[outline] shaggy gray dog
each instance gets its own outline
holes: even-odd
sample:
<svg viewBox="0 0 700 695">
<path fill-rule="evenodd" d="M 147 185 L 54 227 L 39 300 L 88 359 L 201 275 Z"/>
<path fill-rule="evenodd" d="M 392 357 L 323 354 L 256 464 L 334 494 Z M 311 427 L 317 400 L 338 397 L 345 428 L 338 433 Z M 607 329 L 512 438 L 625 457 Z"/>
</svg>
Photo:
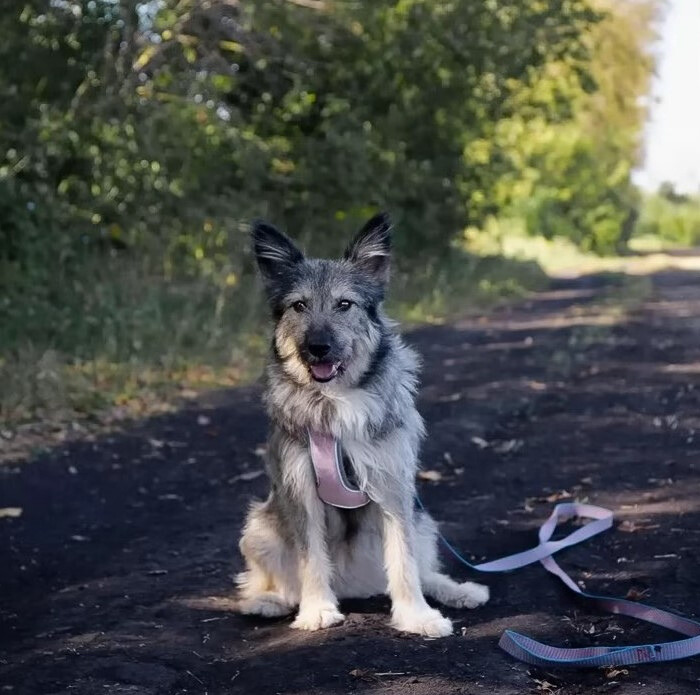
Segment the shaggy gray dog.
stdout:
<svg viewBox="0 0 700 695">
<path fill-rule="evenodd" d="M 270 361 L 267 368 L 266 403 L 271 422 L 266 465 L 272 488 L 267 501 L 251 506 L 240 543 L 246 569 L 236 578 L 240 589 L 239 611 L 248 614 L 279 616 L 298 610 L 291 627 L 313 631 L 342 622 L 337 599 L 367 597 L 388 592 L 392 601 L 392 625 L 400 630 L 435 637 L 451 634 L 452 622 L 426 603 L 424 594 L 448 606 L 473 608 L 488 601 L 488 588 L 471 582 L 457 583 L 438 570 L 436 523 L 426 512 L 414 509 L 415 481 L 419 444 L 425 429 L 414 402 L 417 385 L 418 359 L 385 316 L 382 306 L 390 270 L 391 223 L 385 214 L 370 219 L 339 261 L 306 258 L 288 237 L 267 223 L 255 223 L 252 234 L 255 253 L 275 322 Z M 309 430 L 335 436 L 356 485 L 370 497 L 369 505 L 348 511 L 327 505 L 319 498 L 309 450 Z"/>
</svg>

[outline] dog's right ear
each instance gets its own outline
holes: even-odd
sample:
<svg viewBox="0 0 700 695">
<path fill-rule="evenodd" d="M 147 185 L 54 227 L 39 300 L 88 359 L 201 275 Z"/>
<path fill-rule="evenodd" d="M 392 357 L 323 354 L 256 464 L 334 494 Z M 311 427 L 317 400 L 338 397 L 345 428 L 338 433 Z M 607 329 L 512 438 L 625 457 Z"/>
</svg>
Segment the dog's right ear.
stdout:
<svg viewBox="0 0 700 695">
<path fill-rule="evenodd" d="M 304 259 L 303 254 L 287 236 L 273 226 L 262 221 L 258 220 L 253 222 L 251 233 L 255 255 L 259 268 L 268 291 L 288 275 L 291 270 Z"/>
</svg>

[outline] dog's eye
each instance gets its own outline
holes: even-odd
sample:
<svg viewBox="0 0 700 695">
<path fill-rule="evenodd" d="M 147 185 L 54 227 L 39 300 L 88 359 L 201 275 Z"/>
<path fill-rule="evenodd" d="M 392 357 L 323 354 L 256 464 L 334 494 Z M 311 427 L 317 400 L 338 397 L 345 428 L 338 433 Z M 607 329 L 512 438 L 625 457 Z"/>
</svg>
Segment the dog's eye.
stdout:
<svg viewBox="0 0 700 695">
<path fill-rule="evenodd" d="M 343 311 L 343 312 L 349 310 L 353 303 L 349 300 L 340 300 L 337 305 L 338 310 Z"/>
<path fill-rule="evenodd" d="M 304 302 L 300 300 L 293 303 L 292 307 L 297 313 L 301 313 L 307 309 L 305 302 Z"/>
</svg>

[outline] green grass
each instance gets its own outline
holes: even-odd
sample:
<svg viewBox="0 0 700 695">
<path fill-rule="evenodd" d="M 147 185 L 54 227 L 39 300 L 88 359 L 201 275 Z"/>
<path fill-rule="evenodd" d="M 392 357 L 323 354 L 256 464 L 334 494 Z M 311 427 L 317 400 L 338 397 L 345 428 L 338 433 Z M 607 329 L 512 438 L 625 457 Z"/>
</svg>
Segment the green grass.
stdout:
<svg viewBox="0 0 700 695">
<path fill-rule="evenodd" d="M 207 278 L 173 281 L 131 258 L 88 259 L 73 274 L 59 269 L 49 288 L 16 290 L 0 309 L 4 330 L 0 340 L 0 421 L 5 428 L 28 422 L 62 423 L 84 418 L 101 418 L 116 409 L 135 416 L 170 408 L 181 399 L 202 390 L 244 383 L 259 374 L 268 347 L 268 321 L 261 290 L 254 276 L 221 283 Z M 456 248 L 444 259 L 398 270 L 393 278 L 388 313 L 406 326 L 443 321 L 451 316 L 483 309 L 504 298 L 516 297 L 543 286 L 547 278 L 535 262 L 468 254 Z"/>
<path fill-rule="evenodd" d="M 475 255 L 495 254 L 505 258 L 523 262 L 527 261 L 534 262 L 550 276 L 554 276 L 573 271 L 579 272 L 598 269 L 604 261 L 599 255 L 585 252 L 568 239 L 560 237 L 548 239 L 540 235 L 529 234 L 526 230 L 524 221 L 516 218 L 506 218 L 502 219 L 490 218 L 482 230 L 472 227 L 465 230 L 461 247 Z"/>
<path fill-rule="evenodd" d="M 204 390 L 241 384 L 259 376 L 268 346 L 269 320 L 259 284 L 253 275 L 224 273 L 175 281 L 145 258 L 117 254 L 83 259 L 76 265 L 57 264 L 55 271 L 38 278 L 13 277 L 0 268 L 5 288 L 0 305 L 0 423 L 3 428 L 13 428 L 21 423 L 42 422 L 50 426 L 82 419 L 108 419 L 115 409 L 125 416 L 139 416 L 171 408 L 181 400 Z M 393 275 L 388 311 L 404 328 L 427 323 L 441 323 L 455 316 L 488 310 L 493 305 L 545 287 L 549 276 L 575 272 L 614 272 L 624 279 L 610 296 L 610 311 L 623 311 L 648 292 L 649 281 L 643 275 L 657 268 L 656 256 L 604 258 L 584 253 L 567 240 L 528 236 L 518 219 L 490 220 L 484 230 L 469 229 L 446 257 L 400 265 Z M 667 246 L 656 238 L 643 238 L 635 241 L 635 251 L 658 251 Z"/>
</svg>

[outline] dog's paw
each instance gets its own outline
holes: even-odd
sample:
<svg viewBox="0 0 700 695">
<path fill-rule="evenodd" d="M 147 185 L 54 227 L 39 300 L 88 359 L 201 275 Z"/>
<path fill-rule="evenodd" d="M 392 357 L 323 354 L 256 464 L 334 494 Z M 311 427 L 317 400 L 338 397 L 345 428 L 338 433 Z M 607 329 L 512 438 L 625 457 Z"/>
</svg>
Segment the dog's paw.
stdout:
<svg viewBox="0 0 700 695">
<path fill-rule="evenodd" d="M 426 637 L 443 637 L 451 635 L 453 630 L 451 621 L 445 617 L 437 610 L 426 606 L 425 608 L 413 609 L 408 609 L 404 608 L 394 611 L 392 621 L 392 626 L 401 631 L 417 634 Z"/>
<path fill-rule="evenodd" d="M 343 614 L 339 612 L 336 606 L 332 604 L 324 604 L 316 606 L 306 607 L 301 609 L 290 626 L 295 629 L 313 631 L 337 625 L 343 622 L 345 618 Z"/>
<path fill-rule="evenodd" d="M 472 609 L 485 604 L 489 600 L 490 592 L 487 586 L 471 582 L 465 582 L 458 585 L 458 589 L 455 593 L 451 600 L 447 601 L 448 605 L 460 608 L 464 607 Z"/>
<path fill-rule="evenodd" d="M 271 593 L 266 593 L 252 598 L 241 599 L 238 603 L 238 611 L 243 614 L 250 615 L 258 615 L 266 617 L 278 617 L 287 615 L 292 612 L 292 607 L 283 601 L 278 595 Z"/>
</svg>

